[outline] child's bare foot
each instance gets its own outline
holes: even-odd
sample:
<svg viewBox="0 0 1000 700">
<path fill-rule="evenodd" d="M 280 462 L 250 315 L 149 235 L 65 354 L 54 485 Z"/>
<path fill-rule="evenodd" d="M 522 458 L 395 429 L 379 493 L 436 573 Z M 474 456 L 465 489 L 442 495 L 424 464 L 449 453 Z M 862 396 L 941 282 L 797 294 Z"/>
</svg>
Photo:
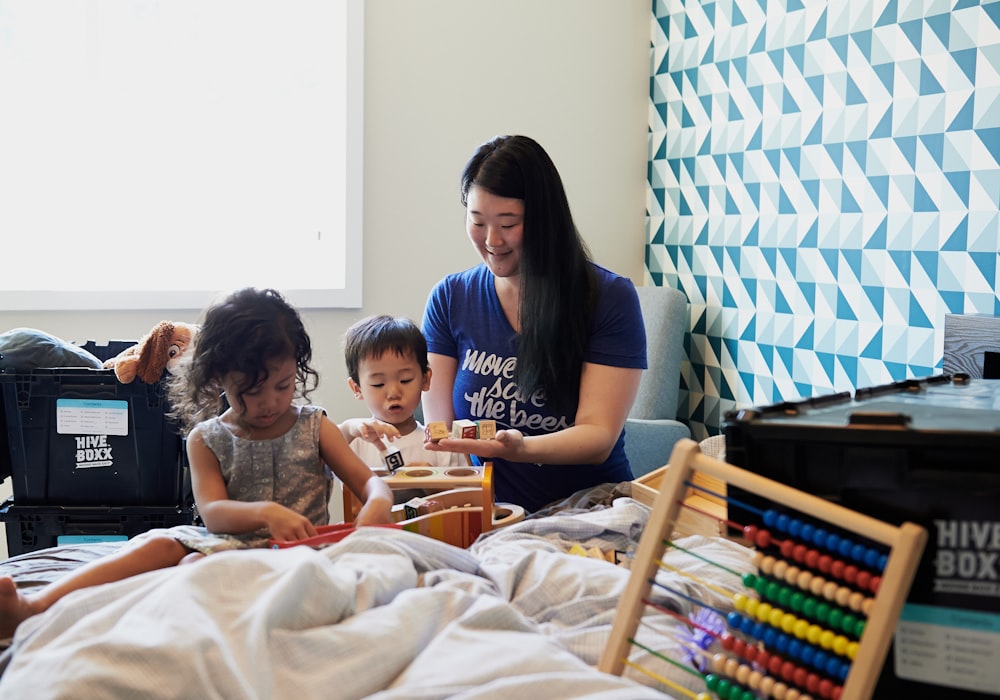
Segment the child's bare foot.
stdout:
<svg viewBox="0 0 1000 700">
<path fill-rule="evenodd" d="M 18 592 L 16 585 L 12 578 L 4 575 L 0 580 L 0 638 L 11 638 L 20 623 L 38 612 L 27 597 Z"/>
</svg>

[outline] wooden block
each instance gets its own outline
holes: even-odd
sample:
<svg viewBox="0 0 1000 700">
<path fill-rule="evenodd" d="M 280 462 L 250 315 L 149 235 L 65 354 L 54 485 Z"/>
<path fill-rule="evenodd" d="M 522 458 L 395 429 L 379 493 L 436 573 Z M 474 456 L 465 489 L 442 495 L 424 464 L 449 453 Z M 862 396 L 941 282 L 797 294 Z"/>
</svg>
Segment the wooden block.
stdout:
<svg viewBox="0 0 1000 700">
<path fill-rule="evenodd" d="M 383 454 L 382 458 L 385 465 L 390 473 L 394 472 L 398 469 L 404 466 L 404 460 L 398 447 L 390 446 Z"/>
<path fill-rule="evenodd" d="M 425 436 L 433 442 L 449 437 L 451 434 L 446 423 L 442 421 L 437 421 L 426 424 L 425 428 Z"/>
<path fill-rule="evenodd" d="M 451 436 L 455 438 L 466 439 L 477 439 L 477 426 L 475 422 L 465 419 L 459 419 L 452 422 Z"/>
<path fill-rule="evenodd" d="M 405 519 L 410 519 L 433 512 L 444 510 L 444 507 L 441 502 L 432 498 L 415 497 L 403 504 L 403 514 Z"/>
<path fill-rule="evenodd" d="M 479 439 L 495 439 L 497 430 L 496 427 L 496 422 L 493 420 L 488 420 L 484 419 L 477 422 L 477 435 Z"/>
</svg>

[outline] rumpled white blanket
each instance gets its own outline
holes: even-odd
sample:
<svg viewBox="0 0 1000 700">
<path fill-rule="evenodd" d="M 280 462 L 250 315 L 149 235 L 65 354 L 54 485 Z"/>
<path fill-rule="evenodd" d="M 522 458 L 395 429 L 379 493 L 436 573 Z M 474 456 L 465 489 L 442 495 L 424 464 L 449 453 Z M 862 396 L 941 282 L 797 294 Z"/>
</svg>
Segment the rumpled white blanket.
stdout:
<svg viewBox="0 0 1000 700">
<path fill-rule="evenodd" d="M 628 571 L 599 560 L 565 554 L 571 543 L 624 550 L 634 547 L 649 511 L 645 506 L 623 497 L 606 509 L 525 521 L 485 535 L 467 551 L 419 535 L 380 528 L 364 529 L 321 551 L 303 547 L 218 553 L 194 563 L 72 593 L 46 613 L 24 622 L 14 638 L 12 660 L 0 679 L 0 698 L 119 698 L 434 699 L 589 698 L 595 700 L 664 698 L 644 676 L 630 672 L 620 679 L 594 670 L 608 636 L 617 601 L 627 582 Z M 720 538 L 692 537 L 681 541 L 707 558 L 742 570 L 749 567 L 749 551 Z M 740 581 L 698 558 L 672 549 L 666 559 L 706 580 L 736 591 Z M 639 637 L 668 654 L 684 655 L 675 634 L 683 626 L 662 615 Z M 660 577 L 711 605 L 725 605 L 727 596 L 666 571 Z M 664 602 L 686 614 L 697 607 L 683 598 L 660 594 Z M 672 678 L 698 692 L 705 686 L 681 671 Z"/>
</svg>

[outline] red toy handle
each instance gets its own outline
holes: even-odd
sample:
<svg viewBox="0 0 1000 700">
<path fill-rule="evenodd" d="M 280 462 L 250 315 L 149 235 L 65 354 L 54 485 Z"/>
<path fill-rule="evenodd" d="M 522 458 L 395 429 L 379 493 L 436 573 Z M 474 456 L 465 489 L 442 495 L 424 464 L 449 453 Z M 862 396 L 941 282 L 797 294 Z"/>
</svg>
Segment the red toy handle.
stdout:
<svg viewBox="0 0 1000 700">
<path fill-rule="evenodd" d="M 340 541 L 358 529 L 353 523 L 339 523 L 318 527 L 316 536 L 297 540 L 287 541 L 270 539 L 269 544 L 270 549 L 279 549 L 302 545 L 317 547 L 322 545 L 335 543 Z M 398 529 L 402 529 L 398 523 L 367 526 L 369 527 L 384 527 Z"/>
</svg>

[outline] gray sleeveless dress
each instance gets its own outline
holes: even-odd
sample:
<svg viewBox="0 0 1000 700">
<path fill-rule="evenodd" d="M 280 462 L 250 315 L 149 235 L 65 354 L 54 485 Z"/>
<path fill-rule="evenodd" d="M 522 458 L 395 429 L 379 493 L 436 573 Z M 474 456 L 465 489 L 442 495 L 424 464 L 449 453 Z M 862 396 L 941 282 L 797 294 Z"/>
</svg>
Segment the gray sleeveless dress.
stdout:
<svg viewBox="0 0 1000 700">
<path fill-rule="evenodd" d="M 328 505 L 332 492 L 332 475 L 319 454 L 319 433 L 325 410 L 318 406 L 304 405 L 299 407 L 299 416 L 292 428 L 282 436 L 268 440 L 251 440 L 237 436 L 217 417 L 202 423 L 201 431 L 207 447 L 218 457 L 229 498 L 240 501 L 274 501 L 304 515 L 317 527 L 329 523 Z M 267 546 L 269 534 L 266 529 L 238 535 L 224 535 L 209 533 L 206 528 L 197 526 L 178 526 L 168 529 L 169 534 L 194 551 L 209 553 L 224 550 Z"/>
</svg>

